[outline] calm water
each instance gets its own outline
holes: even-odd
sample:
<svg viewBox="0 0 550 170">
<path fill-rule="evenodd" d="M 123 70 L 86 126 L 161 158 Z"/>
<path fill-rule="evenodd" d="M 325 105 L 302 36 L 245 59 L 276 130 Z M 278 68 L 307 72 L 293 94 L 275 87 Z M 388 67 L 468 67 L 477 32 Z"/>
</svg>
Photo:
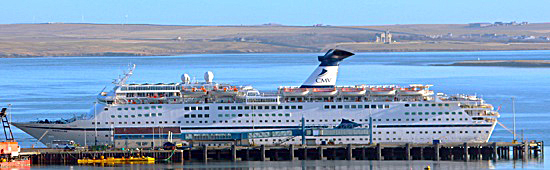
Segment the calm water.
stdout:
<svg viewBox="0 0 550 170">
<path fill-rule="evenodd" d="M 215 76 L 214 81 L 243 85 L 252 85 L 261 90 L 274 90 L 279 86 L 300 85 L 318 65 L 316 54 L 204 54 L 196 55 L 161 57 L 80 57 L 0 59 L 0 88 L 2 93 L 0 97 L 0 106 L 12 105 L 13 122 L 46 119 L 69 118 L 73 115 L 85 112 L 89 109 L 97 93 L 105 87 L 109 89 L 113 87 L 111 83 L 130 63 L 137 64 L 137 68 L 129 82 L 147 83 L 170 82 L 179 82 L 181 74 L 187 73 L 201 82 L 205 71 L 213 71 Z M 338 80 L 339 85 L 370 84 L 433 84 L 436 91 L 451 94 L 461 93 L 476 94 L 496 106 L 502 105 L 500 122 L 512 129 L 512 109 L 511 98 L 516 97 L 517 124 L 518 134 L 530 140 L 541 140 L 550 141 L 550 107 L 550 68 L 465 67 L 427 66 L 434 63 L 450 63 L 463 60 L 513 60 L 517 59 L 528 60 L 550 59 L 550 51 L 510 51 L 506 52 L 429 52 L 407 53 L 360 53 L 348 59 L 341 64 Z M 437 164 L 419 161 L 407 162 L 396 161 L 386 162 L 354 161 L 310 161 L 304 162 L 298 161 L 290 163 L 268 163 L 246 162 L 233 164 L 217 163 L 185 165 L 198 168 L 213 167 L 233 167 L 238 168 L 259 167 L 259 169 L 272 169 L 276 167 L 291 169 L 314 166 L 324 167 L 330 169 L 418 169 L 430 163 L 441 169 L 512 168 L 514 162 L 508 161 L 493 163 L 489 162 L 463 163 L 449 162 Z M 499 125 L 492 136 L 491 141 L 511 141 L 512 134 Z M 16 129 L 14 132 L 17 140 L 25 147 L 29 147 L 37 140 Z M 531 162 L 526 164 L 518 163 L 519 167 L 536 168 L 544 168 L 544 163 Z M 154 169 L 159 167 L 144 165 L 140 168 L 149 168 Z M 157 165 L 167 169 L 169 165 Z"/>
</svg>

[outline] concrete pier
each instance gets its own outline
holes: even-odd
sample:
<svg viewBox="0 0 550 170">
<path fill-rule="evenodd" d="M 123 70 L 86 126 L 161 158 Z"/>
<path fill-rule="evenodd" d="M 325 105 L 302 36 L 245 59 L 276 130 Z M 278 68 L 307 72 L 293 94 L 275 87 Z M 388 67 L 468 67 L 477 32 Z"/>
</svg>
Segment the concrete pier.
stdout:
<svg viewBox="0 0 550 170">
<path fill-rule="evenodd" d="M 113 157 L 147 156 L 156 158 L 158 160 L 174 162 L 193 161 L 197 161 L 206 162 L 211 160 L 222 161 L 266 161 L 271 160 L 275 161 L 306 160 L 352 160 L 356 159 L 367 160 L 452 160 L 462 159 L 466 161 L 474 159 L 478 160 L 521 159 L 525 160 L 530 159 L 538 159 L 542 158 L 543 147 L 541 142 L 510 143 L 502 142 L 493 142 L 491 143 L 455 143 L 433 144 L 416 144 L 410 143 L 400 144 L 350 145 L 329 145 L 307 146 L 290 145 L 282 146 L 239 146 L 235 145 L 227 146 L 208 146 L 204 145 L 175 151 L 163 150 L 130 150 L 84 151 L 68 151 L 57 149 L 22 149 L 21 156 L 29 158 L 35 164 L 40 163 L 75 164 L 78 159 L 86 158 Z M 510 147 L 512 148 L 513 153 L 510 157 Z"/>
</svg>

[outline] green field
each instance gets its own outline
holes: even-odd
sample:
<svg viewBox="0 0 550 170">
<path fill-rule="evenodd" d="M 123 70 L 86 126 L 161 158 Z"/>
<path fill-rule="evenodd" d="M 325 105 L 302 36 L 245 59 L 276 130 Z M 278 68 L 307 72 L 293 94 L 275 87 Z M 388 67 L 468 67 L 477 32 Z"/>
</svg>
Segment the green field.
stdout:
<svg viewBox="0 0 550 170">
<path fill-rule="evenodd" d="M 470 40 L 436 39 L 417 38 L 450 33 L 457 36 L 464 34 L 506 34 L 512 36 L 522 35 L 537 36 L 550 36 L 550 23 L 538 23 L 519 26 L 510 26 L 479 28 L 473 28 L 465 24 L 401 25 L 367 26 L 324 26 L 320 27 L 304 26 L 179 26 L 157 25 L 120 25 L 98 24 L 69 24 L 56 23 L 52 24 L 12 24 L 0 25 L 0 57 L 70 56 L 163 55 L 174 55 L 200 53 L 287 53 L 322 52 L 329 48 L 343 48 L 357 52 L 430 51 L 468 51 L 491 50 L 550 50 L 550 42 L 506 42 L 487 40 L 476 41 Z M 389 44 L 374 43 L 375 34 L 386 30 L 393 32 L 395 43 Z"/>
</svg>

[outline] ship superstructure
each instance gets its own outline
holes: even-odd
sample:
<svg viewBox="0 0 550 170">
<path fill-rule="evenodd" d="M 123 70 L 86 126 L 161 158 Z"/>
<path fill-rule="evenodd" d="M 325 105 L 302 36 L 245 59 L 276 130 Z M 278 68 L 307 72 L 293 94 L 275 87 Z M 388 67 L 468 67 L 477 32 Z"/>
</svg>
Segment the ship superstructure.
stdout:
<svg viewBox="0 0 550 170">
<path fill-rule="evenodd" d="M 337 144 L 400 143 L 430 143 L 436 140 L 443 142 L 488 142 L 499 116 L 492 106 L 476 96 L 460 95 L 449 96 L 442 93 L 435 93 L 429 88 L 433 85 L 412 84 L 408 86 L 386 85 L 365 85 L 335 86 L 339 62 L 354 54 L 343 50 L 335 49 L 318 58 L 321 64 L 301 86 L 281 86 L 275 91 L 261 92 L 250 86 L 240 86 L 213 82 L 213 72 L 205 73 L 205 82 L 192 82 L 187 74 L 182 75 L 181 82 L 162 84 L 127 84 L 126 80 L 130 77 L 135 66 L 122 78 L 115 82 L 115 86 L 110 92 L 101 92 L 89 113 L 66 120 L 13 123 L 19 128 L 46 144 L 54 140 L 72 140 L 83 145 L 111 144 L 120 147 L 141 147 L 160 146 L 165 141 L 173 140 L 212 145 L 238 144 L 243 145 L 255 145 L 262 144 L 275 145 L 307 143 L 312 144 L 332 143 Z"/>
</svg>

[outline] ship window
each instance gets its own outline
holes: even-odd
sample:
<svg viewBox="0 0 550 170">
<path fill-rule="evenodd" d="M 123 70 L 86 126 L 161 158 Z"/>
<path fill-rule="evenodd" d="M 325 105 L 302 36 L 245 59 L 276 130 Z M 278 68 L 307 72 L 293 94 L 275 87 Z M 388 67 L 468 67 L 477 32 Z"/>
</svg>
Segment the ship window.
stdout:
<svg viewBox="0 0 550 170">
<path fill-rule="evenodd" d="M 249 110 L 251 108 L 248 106 L 244 106 L 245 111 L 246 110 Z"/>
<path fill-rule="evenodd" d="M 445 106 L 449 106 L 449 104 L 445 104 Z"/>
<path fill-rule="evenodd" d="M 111 118 L 115 118 L 115 115 L 111 115 Z"/>
<path fill-rule="evenodd" d="M 444 106 L 441 104 L 441 103 L 437 105 L 439 106 Z"/>
<path fill-rule="evenodd" d="M 118 119 L 119 118 L 123 117 L 121 115 L 117 115 Z"/>
<path fill-rule="evenodd" d="M 197 110 L 197 107 L 190 107 L 191 110 Z"/>
<path fill-rule="evenodd" d="M 462 112 L 458 112 L 459 115 L 462 115 Z"/>
<path fill-rule="evenodd" d="M 446 115 L 449 115 L 449 112 L 445 112 Z"/>
<path fill-rule="evenodd" d="M 204 109 L 205 110 L 209 110 L 209 106 L 205 106 Z"/>
<path fill-rule="evenodd" d="M 131 110 L 137 110 L 135 108 L 131 108 Z"/>
<path fill-rule="evenodd" d="M 351 109 L 356 109 L 357 107 L 357 105 L 351 105 Z"/>
<path fill-rule="evenodd" d="M 190 108 L 188 107 L 184 107 L 184 110 L 190 110 Z"/>
<path fill-rule="evenodd" d="M 119 111 L 123 109 L 121 108 L 117 108 L 118 111 L 119 109 Z"/>
<path fill-rule="evenodd" d="M 128 110 L 128 108 L 124 108 L 124 110 Z"/>
<path fill-rule="evenodd" d="M 331 109 L 336 109 L 336 105 L 331 105 Z"/>
<path fill-rule="evenodd" d="M 442 115 L 444 113 L 442 112 L 438 112 L 439 115 Z"/>
<path fill-rule="evenodd" d="M 203 107 L 197 107 L 197 110 L 203 110 Z"/>
<path fill-rule="evenodd" d="M 423 113 L 426 115 L 427 115 L 431 114 L 428 112 Z"/>
<path fill-rule="evenodd" d="M 142 110 L 142 107 L 140 106 L 136 108 L 139 110 Z"/>
<path fill-rule="evenodd" d="M 290 113 L 286 113 L 285 115 L 286 117 L 290 117 Z"/>
<path fill-rule="evenodd" d="M 431 104 L 433 108 L 434 106 L 435 108 L 436 104 Z"/>
<path fill-rule="evenodd" d="M 285 109 L 289 109 L 290 107 L 289 106 L 285 106 Z"/>
<path fill-rule="evenodd" d="M 345 110 L 346 109 L 349 109 L 350 107 L 350 105 L 344 105 Z"/>
<path fill-rule="evenodd" d="M 198 118 L 202 118 L 204 116 L 202 114 L 198 114 L 197 116 Z"/>
<path fill-rule="evenodd" d="M 283 116 L 283 114 L 281 113 L 279 114 L 277 115 L 279 116 Z"/>
<path fill-rule="evenodd" d="M 456 112 L 451 112 L 452 115 L 456 115 Z"/>
<path fill-rule="evenodd" d="M 228 106 L 224 106 L 224 109 L 222 110 L 230 110 L 230 107 Z"/>
<path fill-rule="evenodd" d="M 181 121 L 176 122 L 179 123 L 181 123 Z"/>
<path fill-rule="evenodd" d="M 151 109 L 156 109 L 156 106 L 151 106 Z"/>
<path fill-rule="evenodd" d="M 437 112 L 432 112 L 432 115 L 435 115 L 436 113 Z"/>
<path fill-rule="evenodd" d="M 416 115 L 416 112 L 412 112 L 411 115 Z"/>
<path fill-rule="evenodd" d="M 239 110 L 243 110 L 243 106 L 238 106 L 237 109 Z"/>
<path fill-rule="evenodd" d="M 223 117 L 223 114 L 218 114 L 218 117 Z"/>
<path fill-rule="evenodd" d="M 298 107 L 298 109 L 303 109 L 303 106 L 300 105 L 296 107 Z"/>
<path fill-rule="evenodd" d="M 329 109 L 331 107 L 328 105 L 324 105 L 324 109 Z"/>
<path fill-rule="evenodd" d="M 133 118 L 137 117 L 135 115 L 131 115 L 132 119 Z"/>
<path fill-rule="evenodd" d="M 378 105 L 377 109 L 378 108 L 379 109 L 383 109 L 384 108 L 383 105 Z"/>
<path fill-rule="evenodd" d="M 151 116 L 154 117 L 156 116 L 156 113 L 151 113 Z"/>
<path fill-rule="evenodd" d="M 370 108 L 375 109 L 376 109 L 376 105 L 371 105 Z"/>
<path fill-rule="evenodd" d="M 191 114 L 190 118 L 191 117 L 192 118 L 196 118 L 196 115 L 195 114 Z"/>
<path fill-rule="evenodd" d="M 417 105 L 415 104 L 411 104 L 411 107 L 415 107 Z"/>
<path fill-rule="evenodd" d="M 126 118 L 130 117 L 128 115 L 124 115 L 125 119 Z"/>
<path fill-rule="evenodd" d="M 236 117 L 236 114 L 233 114 L 230 116 L 235 117 Z"/>
<path fill-rule="evenodd" d="M 363 107 L 363 105 L 358 105 L 357 107 L 358 109 L 362 109 Z"/>
<path fill-rule="evenodd" d="M 158 106 L 159 109 L 163 108 L 161 107 L 163 106 Z"/>
<path fill-rule="evenodd" d="M 263 106 L 257 106 L 258 111 L 259 110 L 263 110 Z"/>
<path fill-rule="evenodd" d="M 384 108 L 390 108 L 390 105 L 385 105 Z"/>
<path fill-rule="evenodd" d="M 145 106 L 147 107 L 144 107 L 145 110 L 149 110 L 149 107 Z"/>
<path fill-rule="evenodd" d="M 223 110 L 223 107 L 222 106 L 218 106 L 218 110 Z"/>
<path fill-rule="evenodd" d="M 205 118 L 209 118 L 209 114 L 206 114 L 204 115 Z M 160 113 L 159 113 L 160 114 Z M 159 115 L 160 116 L 160 115 Z"/>
<path fill-rule="evenodd" d="M 149 114 L 147 113 L 143 115 L 145 116 L 143 117 L 149 117 Z"/>
<path fill-rule="evenodd" d="M 418 107 L 422 107 L 422 104 L 418 104 Z"/>
<path fill-rule="evenodd" d="M 271 114 L 271 116 L 275 117 L 277 115 L 275 114 Z"/>
<path fill-rule="evenodd" d="M 407 107 L 411 106 L 408 104 L 403 105 L 406 107 Z"/>
<path fill-rule="evenodd" d="M 425 107 L 428 107 L 430 105 L 428 104 L 424 104 Z"/>
<path fill-rule="evenodd" d="M 291 106 L 291 109 L 296 109 L 298 107 L 296 106 Z"/>
<path fill-rule="evenodd" d="M 338 105 L 338 107 L 337 105 L 338 109 L 342 109 L 343 107 L 343 105 Z"/>
</svg>

